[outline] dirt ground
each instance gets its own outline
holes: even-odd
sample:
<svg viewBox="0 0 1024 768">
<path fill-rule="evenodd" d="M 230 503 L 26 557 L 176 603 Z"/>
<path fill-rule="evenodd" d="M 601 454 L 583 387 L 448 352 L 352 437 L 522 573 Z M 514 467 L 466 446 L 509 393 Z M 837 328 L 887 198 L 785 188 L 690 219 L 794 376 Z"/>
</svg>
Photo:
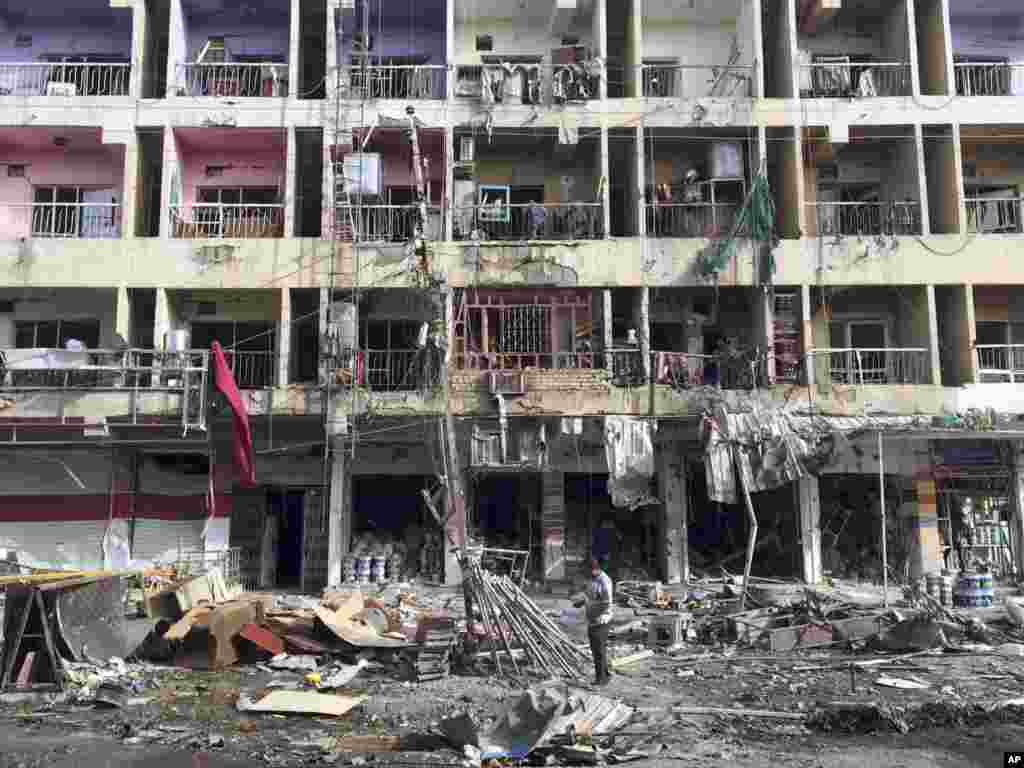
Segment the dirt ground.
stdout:
<svg viewBox="0 0 1024 768">
<path fill-rule="evenodd" d="M 615 739 L 648 756 L 636 766 L 782 766 L 856 768 L 873 765 L 909 768 L 1003 765 L 1003 751 L 1024 748 L 1024 717 L 1015 709 L 998 722 L 918 718 L 909 734 L 884 726 L 874 732 L 825 732 L 797 721 L 765 717 L 682 714 L 672 708 L 712 707 L 764 710 L 807 716 L 835 702 L 889 705 L 896 712 L 915 706 L 998 702 L 1024 695 L 1024 657 L 974 653 L 925 655 L 893 660 L 850 677 L 849 661 L 879 657 L 840 650 L 790 652 L 773 657 L 751 650 L 695 644 L 676 657 L 660 655 L 621 668 L 603 693 L 639 709 Z M 25 701 L 0 705 L 0 767 L 228 768 L 232 766 L 463 765 L 463 755 L 437 740 L 429 751 L 372 755 L 336 751 L 337 739 L 351 735 L 436 735 L 440 719 L 465 710 L 481 721 L 497 716 L 533 681 L 497 679 L 484 664 L 480 674 L 416 684 L 400 681 L 390 664 L 376 663 L 363 670 L 344 694 L 368 696 L 366 702 L 339 720 L 240 713 L 235 706 L 240 693 L 258 695 L 272 679 L 299 681 L 301 673 L 267 672 L 251 665 L 214 673 L 152 667 L 144 676 L 153 684 L 136 694 L 145 700 L 114 709 Z M 612 646 L 613 655 L 625 656 L 643 646 L 640 637 Z M 911 691 L 882 685 L 887 676 L 926 686 Z"/>
</svg>

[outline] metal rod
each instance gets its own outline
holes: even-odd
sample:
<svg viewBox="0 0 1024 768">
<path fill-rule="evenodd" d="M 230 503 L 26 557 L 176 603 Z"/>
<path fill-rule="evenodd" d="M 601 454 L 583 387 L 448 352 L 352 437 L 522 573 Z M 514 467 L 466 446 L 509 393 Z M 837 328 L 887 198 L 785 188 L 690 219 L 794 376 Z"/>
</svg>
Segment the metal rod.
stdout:
<svg viewBox="0 0 1024 768">
<path fill-rule="evenodd" d="M 879 484 L 881 519 L 881 533 L 883 576 L 883 606 L 887 609 L 889 605 L 887 564 L 887 532 L 884 465 L 883 438 L 881 430 L 879 430 L 877 438 L 879 469 Z"/>
</svg>

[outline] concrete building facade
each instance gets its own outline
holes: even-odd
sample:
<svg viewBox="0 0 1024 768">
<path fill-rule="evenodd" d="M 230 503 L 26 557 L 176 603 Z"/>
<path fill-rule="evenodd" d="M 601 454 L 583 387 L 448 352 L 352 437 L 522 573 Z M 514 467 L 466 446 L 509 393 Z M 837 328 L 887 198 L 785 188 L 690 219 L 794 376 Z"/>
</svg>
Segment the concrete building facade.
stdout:
<svg viewBox="0 0 1024 768">
<path fill-rule="evenodd" d="M 239 0 L 9 0 L 0 16 L 0 348 L 4 354 L 0 544 L 46 561 L 100 563 L 111 520 L 124 521 L 133 556 L 143 560 L 201 546 L 239 546 L 251 582 L 316 589 L 347 577 L 354 551 L 404 552 L 406 568 L 454 578 L 451 544 L 424 500 L 446 484 L 445 414 L 451 412 L 468 511 L 461 532 L 491 547 L 529 551 L 533 578 L 568 579 L 584 564 L 605 521 L 617 532 L 618 569 L 678 582 L 693 568 L 741 568 L 745 512 L 707 501 L 699 432 L 710 398 L 743 407 L 753 401 L 838 416 L 881 414 L 945 418 L 975 410 L 1024 415 L 1024 321 L 1020 319 L 1024 136 L 1014 118 L 1024 96 L 1024 48 L 1014 34 L 1024 15 L 1012 2 L 825 0 L 532 0 L 512 6 L 497 0 L 283 0 L 257 5 Z M 906 572 L 917 576 L 940 568 L 951 531 L 934 536 L 964 499 L 994 498 L 1012 541 L 1021 542 L 1019 443 L 965 429 L 958 439 L 900 435 L 885 438 L 886 509 L 904 526 Z M 755 570 L 812 580 L 873 553 L 871 538 L 838 555 L 847 525 L 878 531 L 870 509 L 846 524 L 843 510 L 879 484 L 875 435 L 853 440 L 819 475 L 759 496 L 766 536 Z M 650 503 L 622 511 L 610 501 L 606 422 L 609 416 L 638 417 L 653 444 Z M 230 421 L 209 395 L 208 349 L 215 339 L 226 349 L 253 423 L 259 488 L 238 488 L 230 469 Z"/>
</svg>

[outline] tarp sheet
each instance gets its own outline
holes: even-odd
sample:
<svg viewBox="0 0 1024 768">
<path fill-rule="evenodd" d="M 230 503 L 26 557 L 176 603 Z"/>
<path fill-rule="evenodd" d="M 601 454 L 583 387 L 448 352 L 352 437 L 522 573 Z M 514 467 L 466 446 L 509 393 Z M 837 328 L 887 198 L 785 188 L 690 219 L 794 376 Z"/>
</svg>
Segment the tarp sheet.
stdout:
<svg viewBox="0 0 1024 768">
<path fill-rule="evenodd" d="M 655 424 L 652 420 L 625 416 L 606 416 L 604 434 L 607 464 L 609 469 L 608 490 L 613 506 L 633 510 L 646 505 L 657 504 L 658 500 L 651 495 L 651 485 L 655 470 L 653 439 Z"/>
</svg>

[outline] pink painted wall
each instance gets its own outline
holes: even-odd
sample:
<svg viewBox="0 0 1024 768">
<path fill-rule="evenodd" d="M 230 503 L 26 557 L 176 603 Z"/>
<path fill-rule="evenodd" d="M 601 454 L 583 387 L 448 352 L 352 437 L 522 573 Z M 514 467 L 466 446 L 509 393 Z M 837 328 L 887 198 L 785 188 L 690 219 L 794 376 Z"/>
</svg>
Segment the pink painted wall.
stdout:
<svg viewBox="0 0 1024 768">
<path fill-rule="evenodd" d="M 27 165 L 26 178 L 9 178 L 6 172 L 0 173 L 0 239 L 14 239 L 29 236 L 31 229 L 28 205 L 33 202 L 33 186 L 79 186 L 110 191 L 122 203 L 124 178 L 124 145 L 100 145 L 94 148 L 63 151 L 49 151 L 8 149 L 0 155 L 0 162 Z"/>
<path fill-rule="evenodd" d="M 377 130 L 366 148 L 366 152 L 382 154 L 383 160 L 383 183 L 385 187 L 415 187 L 415 181 L 411 165 L 411 146 L 396 130 Z M 419 138 L 422 156 L 429 160 L 427 179 L 430 182 L 443 182 L 445 176 L 443 138 L 440 134 L 421 130 Z M 431 202 L 441 202 L 437 199 Z"/>
<path fill-rule="evenodd" d="M 130 9 L 108 9 L 98 17 L 95 12 L 86 21 L 77 21 L 74 12 L 70 10 L 64 20 L 34 20 L 30 17 L 20 24 L 5 25 L 0 22 L 0 62 L 34 62 L 42 54 L 118 54 L 130 59 L 132 40 L 132 13 Z M 17 48 L 14 43 L 18 35 L 28 35 L 32 37 L 31 46 Z"/>
<path fill-rule="evenodd" d="M 277 187 L 283 196 L 285 185 L 285 158 L 283 152 L 270 149 L 251 149 L 243 151 L 178 149 L 182 173 L 182 204 L 188 207 L 196 201 L 200 187 Z M 208 177 L 205 170 L 207 165 L 233 166 L 226 169 L 221 175 Z"/>
<path fill-rule="evenodd" d="M 235 14 L 226 13 L 215 19 L 198 19 L 190 17 L 187 7 L 185 23 L 187 30 L 187 62 L 194 62 L 209 38 L 213 36 L 224 36 L 229 52 L 235 55 L 266 55 L 283 56 L 287 61 L 290 35 L 289 9 L 287 3 L 263 4 L 265 17 L 259 20 L 242 20 Z"/>
</svg>

